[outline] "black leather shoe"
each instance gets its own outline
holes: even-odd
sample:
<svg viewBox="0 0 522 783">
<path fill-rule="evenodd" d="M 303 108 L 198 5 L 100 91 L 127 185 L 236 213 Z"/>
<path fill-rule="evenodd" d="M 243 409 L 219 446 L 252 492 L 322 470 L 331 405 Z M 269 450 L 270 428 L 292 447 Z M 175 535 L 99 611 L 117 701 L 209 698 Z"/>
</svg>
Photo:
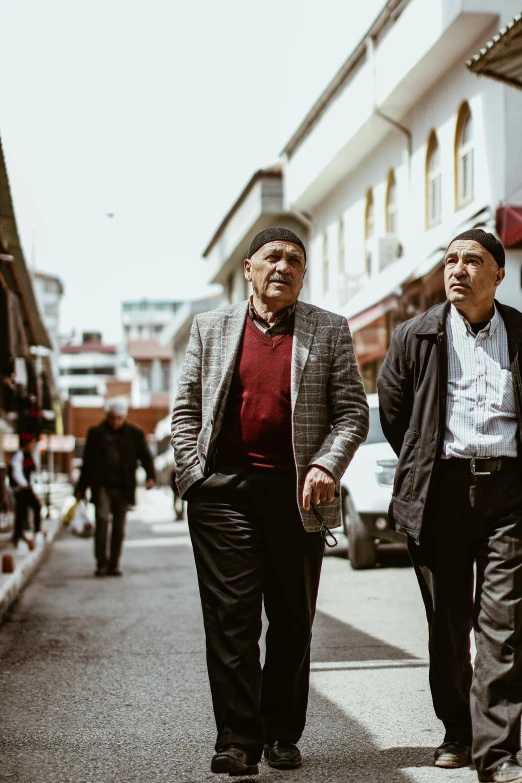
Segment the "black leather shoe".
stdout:
<svg viewBox="0 0 522 783">
<path fill-rule="evenodd" d="M 490 776 L 481 778 L 481 781 L 490 781 L 493 783 L 522 783 L 522 767 L 517 763 L 516 759 L 514 759 L 505 761 L 498 765 Z"/>
<path fill-rule="evenodd" d="M 120 569 L 116 567 L 117 568 L 109 568 L 107 571 L 107 575 L 110 576 L 121 576 L 124 574 L 123 573 Z"/>
<path fill-rule="evenodd" d="M 266 745 L 264 749 L 264 756 L 270 766 L 279 770 L 294 769 L 300 767 L 302 763 L 302 758 L 297 745 L 285 740 L 280 740 Z"/>
<path fill-rule="evenodd" d="M 241 746 L 233 744 L 226 746 L 214 755 L 211 764 L 211 772 L 221 774 L 227 773 L 231 776 L 248 775 L 255 775 L 259 774 L 258 764 L 252 765 L 248 763 L 247 752 L 245 748 Z"/>
<path fill-rule="evenodd" d="M 458 768 L 466 766 L 470 760 L 470 746 L 457 742 L 445 741 L 435 750 L 434 757 L 434 765 L 438 767 L 447 768 Z"/>
</svg>

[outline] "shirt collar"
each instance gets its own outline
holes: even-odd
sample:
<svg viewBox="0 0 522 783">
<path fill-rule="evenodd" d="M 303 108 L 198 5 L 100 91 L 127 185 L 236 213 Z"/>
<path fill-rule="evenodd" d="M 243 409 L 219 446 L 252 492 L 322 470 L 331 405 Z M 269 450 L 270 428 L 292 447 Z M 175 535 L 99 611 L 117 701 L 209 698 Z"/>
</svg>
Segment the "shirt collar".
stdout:
<svg viewBox="0 0 522 783">
<path fill-rule="evenodd" d="M 452 303 L 450 311 L 450 315 L 453 323 L 457 325 L 458 328 L 474 337 L 475 336 L 467 319 L 460 314 L 456 307 Z M 500 316 L 497 309 L 496 304 L 494 304 L 494 315 L 487 325 L 482 331 L 485 331 L 489 337 L 493 335 L 499 326 Z"/>
<path fill-rule="evenodd" d="M 253 296 L 251 296 L 249 300 L 249 317 L 263 326 L 267 329 L 273 329 L 276 327 L 280 327 L 286 324 L 295 311 L 296 303 L 293 304 L 280 313 L 276 318 L 274 323 L 272 325 L 258 314 L 253 303 Z"/>
</svg>

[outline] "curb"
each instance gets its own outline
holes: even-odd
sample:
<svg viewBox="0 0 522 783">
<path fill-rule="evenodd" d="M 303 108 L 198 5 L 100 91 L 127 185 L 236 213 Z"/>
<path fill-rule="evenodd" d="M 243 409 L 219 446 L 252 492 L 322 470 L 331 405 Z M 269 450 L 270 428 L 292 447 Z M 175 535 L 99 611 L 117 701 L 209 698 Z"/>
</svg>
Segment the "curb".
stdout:
<svg viewBox="0 0 522 783">
<path fill-rule="evenodd" d="M 44 521 L 47 532 L 47 537 L 39 542 L 35 550 L 31 552 L 25 552 L 21 555 L 15 554 L 15 571 L 11 574 L 0 574 L 0 622 L 10 606 L 21 593 L 46 556 L 55 538 L 61 527 L 61 520 L 58 518 L 45 520 Z"/>
</svg>

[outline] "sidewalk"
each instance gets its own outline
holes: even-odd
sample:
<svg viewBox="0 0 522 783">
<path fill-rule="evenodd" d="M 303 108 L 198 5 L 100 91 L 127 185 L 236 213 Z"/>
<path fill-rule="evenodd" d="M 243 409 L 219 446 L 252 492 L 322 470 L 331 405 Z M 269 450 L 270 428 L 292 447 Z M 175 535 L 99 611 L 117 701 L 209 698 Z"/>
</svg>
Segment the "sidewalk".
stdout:
<svg viewBox="0 0 522 783">
<path fill-rule="evenodd" d="M 42 530 L 46 531 L 46 536 L 39 534 L 36 539 L 36 547 L 32 552 L 22 540 L 16 549 L 11 542 L 12 531 L 0 532 L 0 561 L 5 552 L 13 555 L 15 562 L 15 572 L 6 574 L 0 572 L 0 620 L 9 607 L 22 591 L 45 557 L 61 526 L 61 508 L 64 498 L 71 493 L 72 489 L 69 485 L 60 485 L 53 488 L 51 498 L 53 503 L 50 518 L 42 519 Z"/>
</svg>

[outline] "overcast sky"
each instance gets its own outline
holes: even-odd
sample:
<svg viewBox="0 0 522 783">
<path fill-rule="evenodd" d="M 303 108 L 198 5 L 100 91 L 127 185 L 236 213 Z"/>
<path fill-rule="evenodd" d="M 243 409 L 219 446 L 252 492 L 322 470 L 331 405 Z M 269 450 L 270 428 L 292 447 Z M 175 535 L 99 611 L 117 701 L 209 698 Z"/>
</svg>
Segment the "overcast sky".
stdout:
<svg viewBox="0 0 522 783">
<path fill-rule="evenodd" d="M 384 0 L 262 0 L 206 0 L 187 2 L 161 0 L 0 0 L 0 127 L 23 246 L 29 265 L 34 252 L 37 268 L 60 275 L 67 289 L 62 308 L 62 329 L 101 329 L 108 340 L 120 339 L 120 299 L 147 297 L 181 298 L 198 296 L 206 282 L 201 252 L 222 218 L 256 168 L 275 162 L 280 150 L 381 8 Z"/>
</svg>

